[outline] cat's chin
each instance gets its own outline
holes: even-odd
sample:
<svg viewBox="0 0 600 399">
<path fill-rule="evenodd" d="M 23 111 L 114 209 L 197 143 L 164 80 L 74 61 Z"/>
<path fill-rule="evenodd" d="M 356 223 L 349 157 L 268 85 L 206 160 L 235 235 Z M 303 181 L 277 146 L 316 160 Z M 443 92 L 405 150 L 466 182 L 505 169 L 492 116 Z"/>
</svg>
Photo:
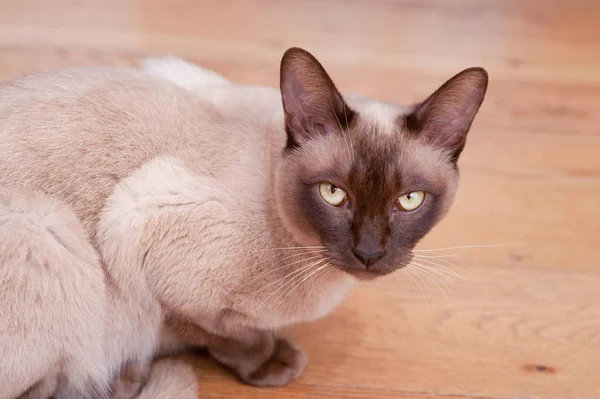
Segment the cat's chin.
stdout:
<svg viewBox="0 0 600 399">
<path fill-rule="evenodd" d="M 344 266 L 336 265 L 337 268 L 348 274 L 354 278 L 359 281 L 372 281 L 379 278 L 390 274 L 405 266 L 395 267 L 390 267 L 382 268 L 380 267 L 360 268 L 349 266 Z"/>
</svg>

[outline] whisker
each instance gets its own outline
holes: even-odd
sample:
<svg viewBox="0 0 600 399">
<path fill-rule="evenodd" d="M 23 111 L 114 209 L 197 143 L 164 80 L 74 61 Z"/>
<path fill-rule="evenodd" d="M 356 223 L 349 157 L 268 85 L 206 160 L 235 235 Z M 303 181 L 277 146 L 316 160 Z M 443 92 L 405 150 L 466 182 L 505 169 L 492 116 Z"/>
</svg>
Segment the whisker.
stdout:
<svg viewBox="0 0 600 399">
<path fill-rule="evenodd" d="M 271 302 L 273 302 L 272 309 L 277 309 L 280 300 L 283 295 L 287 292 L 294 289 L 297 285 L 296 283 L 304 278 L 308 275 L 311 275 L 314 271 L 318 269 L 322 261 L 319 261 L 310 268 L 303 273 L 297 275 L 292 278 L 280 287 L 265 300 L 261 305 L 265 304 L 269 298 L 276 294 L 275 299 Z"/>
<path fill-rule="evenodd" d="M 274 291 L 270 294 L 261 302 L 260 307 L 261 307 L 274 295 L 280 292 L 291 284 L 297 279 L 302 277 L 309 273 L 328 259 L 322 259 L 314 262 L 308 265 L 303 267 L 300 271 L 296 271 L 291 273 L 284 278 L 270 284 L 271 285 L 282 280 L 289 278 L 289 280 L 285 282 Z"/>
<path fill-rule="evenodd" d="M 466 249 L 463 249 L 456 252 L 447 254 L 435 255 L 421 255 L 423 256 L 427 256 L 439 258 L 445 258 L 454 257 L 459 255 L 467 251 Z"/>
<path fill-rule="evenodd" d="M 417 289 L 417 287 L 420 289 L 420 287 L 417 286 L 415 280 L 411 276 L 410 274 L 406 273 L 405 266 L 398 270 L 403 274 L 415 289 Z"/>
<path fill-rule="evenodd" d="M 351 150 L 346 137 L 347 135 L 344 131 L 344 130 L 338 117 L 333 106 L 333 103 L 331 97 L 331 93 L 327 93 L 329 94 L 329 101 L 331 109 L 336 119 L 336 120 L 344 138 L 344 142 L 345 142 L 348 154 L 349 159 L 350 161 L 353 159 Z"/>
<path fill-rule="evenodd" d="M 345 135 L 350 145 L 350 147 L 352 151 L 351 156 L 351 160 L 353 159 L 354 155 L 354 144 L 353 144 L 351 136 L 346 133 Z M 344 101 L 343 105 L 345 122 L 347 127 L 348 127 L 348 122 L 347 111 L 346 102 Z"/>
<path fill-rule="evenodd" d="M 267 269 L 264 273 L 261 273 L 248 281 L 251 282 L 255 281 L 260 278 L 263 278 L 276 272 L 284 268 L 306 261 L 306 262 L 317 259 L 325 255 L 314 252 L 310 252 L 308 253 L 297 253 L 293 255 L 287 257 L 278 261 Z M 282 265 L 280 264 L 286 260 L 307 255 L 311 255 L 307 258 L 303 258 L 295 261 L 291 263 L 286 263 Z M 279 265 L 279 267 L 274 267 Z"/>
<path fill-rule="evenodd" d="M 430 249 L 414 249 L 413 252 L 430 252 L 443 251 L 459 249 L 465 249 L 486 248 L 499 247 L 504 246 L 511 245 L 511 243 L 502 243 L 498 244 L 493 244 L 475 245 L 471 245 L 459 246 L 449 247 Z"/>
<path fill-rule="evenodd" d="M 417 276 L 420 281 L 423 281 L 421 276 L 419 274 L 415 273 L 414 269 L 409 269 L 407 265 L 405 267 L 401 269 L 405 272 L 407 276 L 411 275 L 420 291 L 425 301 L 427 307 L 430 311 L 430 307 L 428 299 L 424 292 L 424 291 L 421 286 L 417 281 Z"/>
<path fill-rule="evenodd" d="M 331 272 L 332 268 L 327 268 L 325 272 L 321 274 L 317 280 L 313 282 L 313 288 L 319 284 L 317 283 L 320 283 L 324 276 L 325 276 Z"/>
<path fill-rule="evenodd" d="M 290 247 L 284 247 L 276 248 L 260 249 L 256 251 L 265 251 L 284 250 L 289 250 L 308 249 L 318 249 L 327 250 L 325 246 L 294 246 Z"/>
<path fill-rule="evenodd" d="M 443 291 L 437 283 L 431 279 L 431 276 L 425 273 L 418 267 L 414 267 L 412 270 L 415 274 L 416 277 L 417 275 L 424 284 L 431 283 L 433 283 L 436 287 L 440 289 L 440 291 Z M 416 265 L 411 265 L 414 266 Z"/>
<path fill-rule="evenodd" d="M 413 254 L 414 258 L 423 259 L 434 259 L 440 262 L 444 263 L 453 267 L 459 267 L 454 263 L 444 258 L 433 255 L 432 255 Z"/>
<path fill-rule="evenodd" d="M 412 261 L 416 260 L 420 262 L 426 263 L 432 267 L 436 267 L 441 271 L 445 271 L 463 280 L 469 280 L 467 277 L 463 276 L 450 268 L 444 265 L 437 263 L 434 261 L 427 259 L 423 259 L 419 257 L 414 257 Z M 463 271 L 468 273 L 468 271 L 459 267 L 455 265 L 452 265 L 455 267 Z"/>
<path fill-rule="evenodd" d="M 413 259 L 433 265 L 437 266 L 451 272 L 455 273 L 459 276 L 465 280 L 468 280 L 468 277 L 462 276 L 455 272 L 452 268 L 455 268 L 467 274 L 472 274 L 472 272 L 453 263 L 449 261 L 442 259 L 438 259 L 434 257 L 427 257 L 423 258 L 423 256 L 415 255 Z"/>
<path fill-rule="evenodd" d="M 447 285 L 434 274 L 416 264 L 412 263 L 411 265 L 415 266 L 415 271 L 418 271 L 428 277 L 429 281 L 431 281 L 435 286 L 439 288 L 444 295 L 445 298 L 447 298 L 447 294 L 443 287 L 445 287 L 449 289 Z"/>
<path fill-rule="evenodd" d="M 453 286 L 457 285 L 456 281 L 452 279 L 454 276 L 434 267 L 424 265 L 419 263 L 413 262 L 412 265 L 416 266 L 422 269 L 424 269 L 438 277 L 444 279 L 441 281 L 445 282 L 447 281 L 448 283 L 453 285 Z"/>
<path fill-rule="evenodd" d="M 457 284 L 455 280 L 453 278 L 454 276 L 440 269 L 434 267 L 421 264 L 417 262 L 412 262 L 413 265 L 420 267 L 427 270 L 431 273 L 442 278 L 446 281 L 447 281 L 454 286 L 458 285 Z"/>
<path fill-rule="evenodd" d="M 284 303 L 286 298 L 290 295 L 308 279 L 319 272 L 324 269 L 332 263 L 329 262 L 321 266 L 320 266 L 306 275 L 300 281 L 293 285 L 291 289 L 287 290 L 287 293 L 284 292 L 274 304 L 274 309 L 278 308 L 278 307 Z"/>
<path fill-rule="evenodd" d="M 308 270 L 313 266 L 315 262 L 320 262 L 317 260 L 312 262 L 305 260 L 307 259 L 303 259 L 299 261 L 291 264 L 287 264 L 281 267 L 291 266 L 296 263 L 300 263 L 304 261 L 310 262 L 307 264 L 305 264 L 293 270 L 282 277 L 275 280 L 263 286 L 258 290 L 251 294 L 250 297 L 253 297 L 273 285 L 279 283 L 288 279 L 289 278 L 298 274 L 302 274 L 302 272 Z"/>
</svg>

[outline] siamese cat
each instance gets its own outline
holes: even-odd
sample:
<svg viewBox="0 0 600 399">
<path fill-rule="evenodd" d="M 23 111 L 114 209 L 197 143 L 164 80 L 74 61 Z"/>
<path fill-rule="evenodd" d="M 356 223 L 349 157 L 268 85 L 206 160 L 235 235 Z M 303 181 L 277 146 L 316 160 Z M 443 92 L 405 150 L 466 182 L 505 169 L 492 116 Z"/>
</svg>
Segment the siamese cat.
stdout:
<svg viewBox="0 0 600 399">
<path fill-rule="evenodd" d="M 405 108 L 358 96 L 342 96 L 320 63 L 307 51 L 292 47 L 282 56 L 279 89 L 235 85 L 215 73 L 176 59 L 149 59 L 139 69 L 79 68 L 25 76 L 0 84 L 0 398 L 196 398 L 199 392 L 192 370 L 168 356 L 201 346 L 245 383 L 261 386 L 283 386 L 301 375 L 308 360 L 303 350 L 276 333 L 282 327 L 323 317 L 340 302 L 357 281 L 378 278 L 409 264 L 413 247 L 446 215 L 456 193 L 459 177 L 457 164 L 472 122 L 485 96 L 488 79 L 485 69 L 473 68 L 460 72 L 422 102 Z"/>
</svg>

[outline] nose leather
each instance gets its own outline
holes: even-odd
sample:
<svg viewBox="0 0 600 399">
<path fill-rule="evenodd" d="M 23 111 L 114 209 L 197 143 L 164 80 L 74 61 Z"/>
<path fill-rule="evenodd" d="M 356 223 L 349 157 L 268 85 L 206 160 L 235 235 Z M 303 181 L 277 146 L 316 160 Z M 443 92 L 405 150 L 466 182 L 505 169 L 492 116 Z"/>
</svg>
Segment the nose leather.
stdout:
<svg viewBox="0 0 600 399">
<path fill-rule="evenodd" d="M 384 250 L 366 251 L 361 250 L 358 248 L 354 248 L 353 251 L 356 257 L 367 267 L 372 265 L 384 255 Z"/>
</svg>

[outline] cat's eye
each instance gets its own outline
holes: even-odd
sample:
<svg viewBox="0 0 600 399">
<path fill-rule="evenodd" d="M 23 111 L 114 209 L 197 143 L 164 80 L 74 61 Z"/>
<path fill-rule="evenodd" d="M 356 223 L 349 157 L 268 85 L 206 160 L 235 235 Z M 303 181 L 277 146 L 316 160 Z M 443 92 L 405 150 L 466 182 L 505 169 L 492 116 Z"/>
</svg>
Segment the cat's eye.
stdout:
<svg viewBox="0 0 600 399">
<path fill-rule="evenodd" d="M 424 201 L 425 197 L 425 193 L 421 191 L 416 191 L 406 194 L 402 195 L 398 200 L 398 209 L 406 211 L 412 211 L 418 208 Z"/>
<path fill-rule="evenodd" d="M 321 197 L 329 204 L 333 206 L 340 206 L 344 204 L 347 197 L 347 193 L 342 189 L 330 183 L 319 183 L 319 189 Z"/>
</svg>

